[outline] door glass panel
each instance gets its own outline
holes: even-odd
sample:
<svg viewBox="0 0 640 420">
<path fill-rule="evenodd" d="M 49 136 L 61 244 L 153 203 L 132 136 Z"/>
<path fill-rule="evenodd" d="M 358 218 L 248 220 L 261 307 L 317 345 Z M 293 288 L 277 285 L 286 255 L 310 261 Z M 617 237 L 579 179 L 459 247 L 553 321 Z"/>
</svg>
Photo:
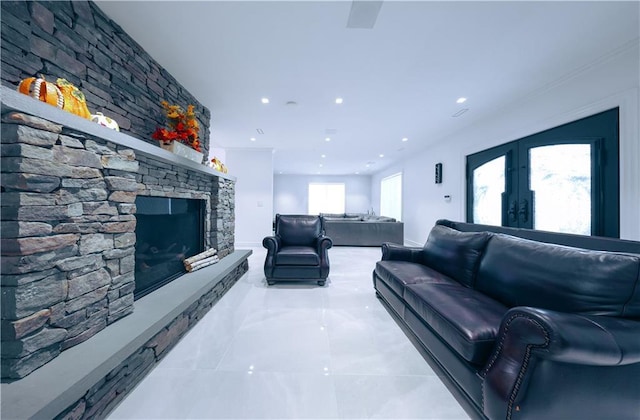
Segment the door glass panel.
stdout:
<svg viewBox="0 0 640 420">
<path fill-rule="evenodd" d="M 531 148 L 529 152 L 530 188 L 533 192 L 534 202 L 533 208 L 534 222 L 533 229 L 587 235 L 591 235 L 591 211 L 592 207 L 591 198 L 591 144 L 561 144 Z"/>
<path fill-rule="evenodd" d="M 475 223 L 499 226 L 502 224 L 502 194 L 505 189 L 505 156 L 503 155 L 480 166 L 473 171 L 473 222 Z"/>
</svg>

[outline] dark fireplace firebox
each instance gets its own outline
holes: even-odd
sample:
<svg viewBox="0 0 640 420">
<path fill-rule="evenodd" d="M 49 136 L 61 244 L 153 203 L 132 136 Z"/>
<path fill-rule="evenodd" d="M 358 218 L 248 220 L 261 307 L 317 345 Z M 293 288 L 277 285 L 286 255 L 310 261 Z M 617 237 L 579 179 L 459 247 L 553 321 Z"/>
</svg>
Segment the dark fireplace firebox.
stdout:
<svg viewBox="0 0 640 420">
<path fill-rule="evenodd" d="M 135 286 L 134 297 L 137 299 L 157 289 L 173 280 L 185 272 L 182 260 L 204 251 L 204 200 L 142 196 L 137 196 L 136 201 L 136 219 Z"/>
</svg>

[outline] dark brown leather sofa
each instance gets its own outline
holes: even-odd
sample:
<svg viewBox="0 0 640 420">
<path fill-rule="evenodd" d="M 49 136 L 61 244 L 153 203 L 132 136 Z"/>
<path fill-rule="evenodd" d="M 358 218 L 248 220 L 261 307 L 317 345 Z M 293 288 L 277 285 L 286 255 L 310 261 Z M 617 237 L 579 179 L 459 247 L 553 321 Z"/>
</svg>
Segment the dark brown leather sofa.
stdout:
<svg viewBox="0 0 640 420">
<path fill-rule="evenodd" d="M 386 244 L 382 246 L 382 260 L 377 263 L 372 276 L 376 292 L 403 329 L 443 378 L 470 413 L 480 419 L 640 419 L 640 260 L 640 242 L 494 227 L 439 220 L 422 249 Z"/>
</svg>

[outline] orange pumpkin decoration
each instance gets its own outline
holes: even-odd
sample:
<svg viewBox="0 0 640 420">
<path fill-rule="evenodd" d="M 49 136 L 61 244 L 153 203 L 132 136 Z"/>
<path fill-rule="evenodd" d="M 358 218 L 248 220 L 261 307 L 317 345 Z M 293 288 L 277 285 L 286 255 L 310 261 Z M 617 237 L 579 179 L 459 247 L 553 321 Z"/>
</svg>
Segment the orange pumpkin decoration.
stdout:
<svg viewBox="0 0 640 420">
<path fill-rule="evenodd" d="M 22 80 L 18 87 L 19 92 L 62 109 L 64 104 L 64 98 L 62 92 L 56 85 L 45 80 L 44 76 L 38 77 L 40 78 L 32 77 Z"/>
<path fill-rule="evenodd" d="M 91 115 L 86 104 L 86 99 L 83 93 L 76 87 L 65 79 L 59 78 L 56 82 L 57 86 L 60 90 L 64 99 L 64 110 L 87 119 L 91 119 Z"/>
<path fill-rule="evenodd" d="M 66 80 L 61 78 L 57 79 L 56 84 L 47 82 L 42 74 L 39 78 L 32 77 L 22 80 L 18 87 L 19 92 L 25 94 L 69 112 L 87 119 L 91 119 L 91 115 L 86 104 L 86 99 L 83 93 L 75 86 Z"/>
</svg>

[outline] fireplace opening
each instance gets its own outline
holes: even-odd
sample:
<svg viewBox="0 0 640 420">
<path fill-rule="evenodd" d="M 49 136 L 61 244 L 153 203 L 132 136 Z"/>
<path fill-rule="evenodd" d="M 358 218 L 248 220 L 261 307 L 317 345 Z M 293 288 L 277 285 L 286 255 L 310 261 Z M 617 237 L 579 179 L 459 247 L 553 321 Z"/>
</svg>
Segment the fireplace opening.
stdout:
<svg viewBox="0 0 640 420">
<path fill-rule="evenodd" d="M 161 287 L 185 273 L 183 260 L 204 251 L 204 200 L 141 196 L 137 196 L 136 201 L 136 219 L 135 284 L 134 299 L 137 299 Z"/>
</svg>

